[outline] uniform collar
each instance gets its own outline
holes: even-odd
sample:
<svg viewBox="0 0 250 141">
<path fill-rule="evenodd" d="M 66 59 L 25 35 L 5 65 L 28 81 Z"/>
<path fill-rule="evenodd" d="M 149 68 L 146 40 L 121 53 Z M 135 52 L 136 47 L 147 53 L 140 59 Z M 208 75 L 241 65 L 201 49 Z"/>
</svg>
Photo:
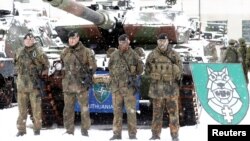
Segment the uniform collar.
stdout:
<svg viewBox="0 0 250 141">
<path fill-rule="evenodd" d="M 35 49 L 35 45 L 30 46 L 32 47 L 27 47 L 25 46 L 24 50 L 30 52 L 34 50 Z"/>
<path fill-rule="evenodd" d="M 73 51 L 75 51 L 80 50 L 80 49 L 83 45 L 80 40 L 75 46 L 70 46 L 69 49 Z"/>
</svg>

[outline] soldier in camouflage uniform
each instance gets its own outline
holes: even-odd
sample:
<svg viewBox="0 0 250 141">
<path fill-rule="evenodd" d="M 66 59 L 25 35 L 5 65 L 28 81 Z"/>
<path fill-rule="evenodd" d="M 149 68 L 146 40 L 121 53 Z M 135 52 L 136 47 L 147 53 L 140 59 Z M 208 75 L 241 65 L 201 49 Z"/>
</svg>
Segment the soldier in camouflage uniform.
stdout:
<svg viewBox="0 0 250 141">
<path fill-rule="evenodd" d="M 60 57 L 64 65 L 63 68 L 64 75 L 62 81 L 63 90 L 64 96 L 64 102 L 65 104 L 63 114 L 64 126 L 66 129 L 66 133 L 74 135 L 74 123 L 75 115 L 74 108 L 76 97 L 81 107 L 81 132 L 83 136 L 88 136 L 88 129 L 90 128 L 91 124 L 88 105 L 88 91 L 91 86 L 92 78 L 97 66 L 96 65 L 96 61 L 93 52 L 88 48 L 83 45 L 79 39 L 79 34 L 75 31 L 71 31 L 68 35 L 68 43 L 69 47 L 66 47 L 62 52 Z"/>
<path fill-rule="evenodd" d="M 17 82 L 18 104 L 19 115 L 17 121 L 17 126 L 18 132 L 16 136 L 22 136 L 27 133 L 26 132 L 26 124 L 28 107 L 28 103 L 30 102 L 33 116 L 33 121 L 34 125 L 33 129 L 34 131 L 34 135 L 40 135 L 40 130 L 42 125 L 41 112 L 42 114 L 41 105 L 41 95 L 38 91 L 42 89 L 41 83 L 39 83 L 40 77 L 44 72 L 44 76 L 46 72 L 42 70 L 48 70 L 49 64 L 48 59 L 46 55 L 41 48 L 36 45 L 34 36 L 30 33 L 29 33 L 24 36 L 24 47 L 18 49 L 15 55 L 14 62 L 17 74 Z"/>
<path fill-rule="evenodd" d="M 205 47 L 204 52 L 205 56 L 211 56 L 211 58 L 209 58 L 209 62 L 211 63 L 215 63 L 218 59 L 217 51 L 216 48 L 215 43 L 211 43 L 211 42 Z"/>
<path fill-rule="evenodd" d="M 245 40 L 244 38 L 241 38 L 237 41 L 239 41 L 239 46 L 240 46 L 238 50 L 239 54 L 243 69 L 245 78 L 247 83 L 249 82 L 248 79 L 248 73 L 246 61 L 247 61 L 246 57 L 247 53 L 247 49 L 246 45 Z"/>
<path fill-rule="evenodd" d="M 107 57 L 108 58 L 110 58 L 110 55 L 116 50 L 118 49 L 116 48 L 112 47 L 110 48 L 106 51 Z"/>
<path fill-rule="evenodd" d="M 146 60 L 145 69 L 145 75 L 150 76 L 150 80 L 149 97 L 152 98 L 153 106 L 153 116 L 151 129 L 152 133 L 150 140 L 160 139 L 160 137 L 162 126 L 162 121 L 165 107 L 169 114 L 169 124 L 172 141 L 179 141 L 178 137 L 179 125 L 179 110 L 178 106 L 179 92 L 179 88 L 178 84 L 180 80 L 182 73 L 182 63 L 179 54 L 173 50 L 169 44 L 167 34 L 163 33 L 158 36 L 157 44 L 159 45 L 148 55 Z"/>
<path fill-rule="evenodd" d="M 226 50 L 224 54 L 222 56 L 222 63 L 239 63 L 239 57 L 238 52 L 235 45 L 236 45 L 236 41 L 234 39 L 230 39 L 228 43 L 229 45 Z"/>
<path fill-rule="evenodd" d="M 136 139 L 137 128 L 136 109 L 135 82 L 137 75 L 140 75 L 143 71 L 143 63 L 137 53 L 133 51 L 133 50 L 129 45 L 130 41 L 125 33 L 118 38 L 119 44 L 118 50 L 114 51 L 111 55 L 108 66 L 109 68 L 111 80 L 111 85 L 110 83 L 112 94 L 112 102 L 114 109 L 113 127 L 113 131 L 114 135 L 110 140 L 121 139 L 122 126 L 123 108 L 123 103 L 125 106 L 127 114 L 128 126 L 128 133 L 130 139 Z"/>
</svg>

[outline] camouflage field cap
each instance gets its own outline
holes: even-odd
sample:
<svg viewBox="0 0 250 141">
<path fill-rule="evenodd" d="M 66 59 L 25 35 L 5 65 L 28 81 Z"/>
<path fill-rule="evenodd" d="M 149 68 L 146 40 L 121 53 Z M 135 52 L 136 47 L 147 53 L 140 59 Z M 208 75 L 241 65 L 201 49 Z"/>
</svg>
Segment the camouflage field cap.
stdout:
<svg viewBox="0 0 250 141">
<path fill-rule="evenodd" d="M 241 45 L 245 45 L 246 42 L 244 38 L 239 38 L 239 40 L 238 40 Z"/>
<path fill-rule="evenodd" d="M 129 37 L 125 34 L 123 34 L 119 36 L 118 41 L 126 41 L 128 38 Z"/>
<path fill-rule="evenodd" d="M 167 34 L 165 33 L 161 33 L 158 37 L 158 39 L 168 39 Z"/>
<path fill-rule="evenodd" d="M 228 44 L 233 45 L 237 42 L 233 39 L 230 39 L 228 42 Z"/>
<path fill-rule="evenodd" d="M 34 35 L 31 33 L 27 33 L 24 37 L 23 39 L 25 40 L 26 39 L 29 37 L 30 38 L 34 38 Z"/>
<path fill-rule="evenodd" d="M 68 33 L 68 38 L 72 37 L 76 37 L 80 35 L 79 34 L 77 31 L 73 30 Z"/>
</svg>

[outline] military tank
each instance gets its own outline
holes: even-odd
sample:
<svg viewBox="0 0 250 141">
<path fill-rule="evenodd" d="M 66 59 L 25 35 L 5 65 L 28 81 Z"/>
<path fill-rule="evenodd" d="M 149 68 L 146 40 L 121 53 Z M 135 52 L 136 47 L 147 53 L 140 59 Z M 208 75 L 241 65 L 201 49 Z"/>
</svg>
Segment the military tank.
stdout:
<svg viewBox="0 0 250 141">
<path fill-rule="evenodd" d="M 112 5 L 109 1 L 105 3 L 100 3 L 92 4 L 88 7 L 81 4 L 81 3 L 70 0 L 42 0 L 57 8 L 72 14 L 83 19 L 82 23 L 77 24 L 73 21 L 69 23 L 55 26 L 55 29 L 63 42 L 67 43 L 67 36 L 69 31 L 76 30 L 80 33 L 80 40 L 88 47 L 89 47 L 95 51 L 98 65 L 98 71 L 103 71 L 108 74 L 108 70 L 107 66 L 108 58 L 106 54 L 106 51 L 111 48 L 116 48 L 118 44 L 117 40 L 120 35 L 126 33 L 131 41 L 131 47 L 134 48 L 140 47 L 146 50 L 155 48 L 157 36 L 163 32 L 167 33 L 170 42 L 173 46 L 177 44 L 188 43 L 189 37 L 191 32 L 188 21 L 183 12 L 169 8 L 177 2 L 174 0 L 166 0 L 166 6 L 146 6 L 137 8 L 133 7 L 129 4 L 130 1 L 125 0 L 117 1 L 117 5 Z M 189 66 L 190 59 L 183 62 L 184 70 L 184 75 L 181 84 L 179 106 L 180 104 L 180 122 L 182 126 L 196 124 L 197 119 L 196 102 L 196 95 L 194 90 L 192 78 Z M 141 79 L 142 87 L 139 99 L 140 112 L 139 117 L 144 117 L 144 113 L 148 117 L 143 119 L 150 119 L 152 111 L 150 100 L 147 95 L 148 89 L 147 91 L 148 79 L 142 75 Z M 58 81 L 56 89 L 55 88 L 49 88 L 55 93 L 51 93 L 51 96 L 61 93 L 62 89 L 60 83 L 61 79 L 60 75 L 60 71 L 58 68 L 57 75 Z M 97 79 L 95 83 L 108 83 L 107 79 L 108 75 L 100 75 L 96 74 Z M 42 122 L 53 123 L 54 118 L 45 120 Z M 57 116 L 62 115 L 62 111 L 56 110 Z M 94 93 L 95 97 L 97 92 L 93 89 L 91 93 Z M 45 86 L 51 87 L 53 83 Z M 100 101 L 97 102 L 101 102 L 105 100 L 105 98 Z M 58 105 L 55 101 L 53 105 Z M 50 115 L 55 115 L 55 113 L 50 113 Z M 98 111 L 101 113 L 106 111 Z M 58 98 L 60 99 L 61 94 Z M 145 101 L 141 103 L 140 101 Z"/>
<path fill-rule="evenodd" d="M 48 56 L 50 64 L 49 71 L 48 75 L 44 76 L 41 84 L 43 88 L 43 91 L 41 91 L 43 107 L 43 111 L 42 117 L 43 121 L 43 126 L 50 126 L 55 122 L 62 126 L 62 109 L 59 108 L 63 106 L 63 98 L 61 90 L 61 84 L 58 77 L 61 77 L 57 71 L 58 67 L 57 64 L 59 56 L 60 51 L 65 47 L 61 40 L 57 35 L 56 31 L 53 31 L 53 29 L 48 18 L 40 16 L 38 17 L 27 16 L 23 15 L 15 10 L 9 9 L 1 9 L 7 7 L 6 4 L 3 8 L 1 4 L 0 9 L 0 109 L 11 107 L 13 104 L 17 102 L 17 92 L 15 80 L 17 75 L 14 68 L 13 59 L 16 50 L 22 46 L 23 46 L 23 39 L 24 35 L 30 32 L 34 34 L 37 44 L 45 51 Z M 13 8 L 13 1 L 8 1 L 9 6 Z M 31 109 L 30 107 L 28 111 L 30 114 L 33 120 Z M 27 12 L 25 14 L 29 15 Z"/>
<path fill-rule="evenodd" d="M 0 12 L 0 109 L 8 107 L 10 107 L 12 102 L 16 101 L 16 90 L 14 78 L 14 74 L 13 56 L 11 50 L 7 47 L 6 46 L 6 42 L 7 38 L 8 30 L 9 29 L 11 24 L 10 24 L 14 17 L 14 13 L 13 4 L 10 8 L 11 1 L 9 1 L 5 3 L 1 1 Z"/>
</svg>

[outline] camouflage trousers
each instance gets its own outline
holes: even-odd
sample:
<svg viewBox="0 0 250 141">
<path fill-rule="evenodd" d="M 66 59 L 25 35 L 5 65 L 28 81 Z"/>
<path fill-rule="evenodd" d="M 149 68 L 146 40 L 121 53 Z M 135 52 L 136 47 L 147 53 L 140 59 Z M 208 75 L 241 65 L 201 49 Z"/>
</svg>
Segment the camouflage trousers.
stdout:
<svg viewBox="0 0 250 141">
<path fill-rule="evenodd" d="M 151 130 L 153 135 L 157 135 L 160 136 L 163 122 L 163 116 L 165 107 L 169 115 L 169 124 L 170 132 L 172 137 L 176 137 L 178 136 L 179 126 L 179 117 L 178 100 L 178 96 L 168 96 L 170 97 L 158 98 L 153 99 L 153 116 Z"/>
<path fill-rule="evenodd" d="M 123 112 L 124 105 L 125 105 L 127 117 L 128 133 L 131 137 L 131 135 L 136 135 L 137 131 L 137 127 L 136 110 L 136 97 L 134 96 L 132 91 L 126 91 L 126 95 L 123 90 L 123 93 L 122 94 L 119 90 L 113 93 L 112 94 L 112 102 L 114 110 L 113 115 L 114 113 L 113 124 L 113 131 L 114 135 L 121 135 L 122 130 Z"/>
<path fill-rule="evenodd" d="M 247 85 L 248 85 L 249 82 L 248 77 L 248 72 L 247 67 L 245 63 L 242 63 L 243 70 L 246 81 Z"/>
<path fill-rule="evenodd" d="M 89 116 L 88 97 L 88 91 L 83 91 L 85 92 L 75 93 L 71 93 L 65 92 L 64 95 L 64 104 L 65 102 L 63 113 L 64 127 L 66 128 L 67 132 L 74 133 L 74 128 L 75 112 L 74 107 L 77 99 L 80 105 L 81 115 L 81 129 L 83 133 L 83 130 L 87 130 L 90 128 L 91 124 L 90 115 Z"/>
<path fill-rule="evenodd" d="M 32 111 L 33 119 L 33 123 L 34 125 L 33 130 L 36 131 L 40 130 L 42 125 L 41 112 L 42 112 L 41 107 L 41 95 L 40 95 L 38 90 L 36 89 L 33 90 L 29 92 L 26 92 L 18 91 L 18 105 L 19 115 L 17 121 L 17 128 L 19 132 L 26 132 L 26 124 L 28 108 L 28 104 L 30 101 Z"/>
</svg>

